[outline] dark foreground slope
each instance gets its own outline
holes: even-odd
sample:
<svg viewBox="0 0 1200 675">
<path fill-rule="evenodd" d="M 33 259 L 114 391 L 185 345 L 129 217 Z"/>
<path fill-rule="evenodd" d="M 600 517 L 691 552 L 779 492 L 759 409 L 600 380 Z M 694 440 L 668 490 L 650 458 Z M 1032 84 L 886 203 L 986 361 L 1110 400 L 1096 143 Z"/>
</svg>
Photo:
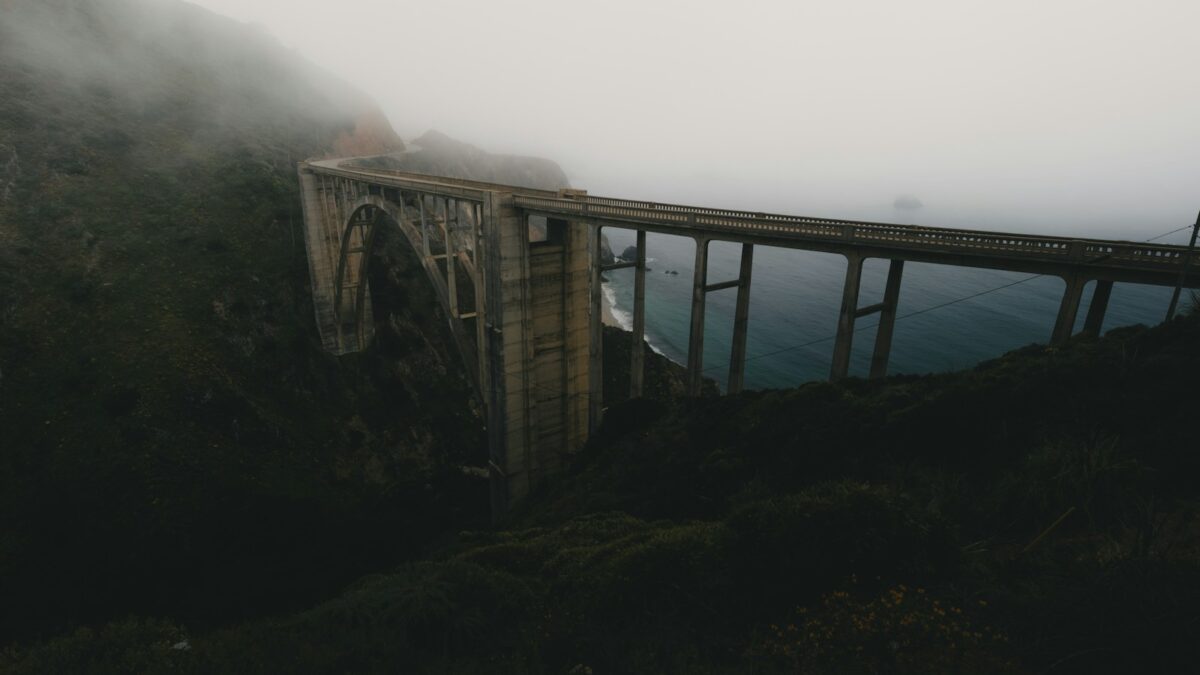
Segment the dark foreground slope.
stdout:
<svg viewBox="0 0 1200 675">
<path fill-rule="evenodd" d="M 446 349 L 445 320 L 414 259 L 395 241 L 381 241 L 377 270 L 379 345 L 367 354 L 338 361 L 321 352 L 314 333 L 295 174 L 297 161 L 329 152 L 387 152 L 404 146 L 366 99 L 317 71 L 260 32 L 183 3 L 130 0 L 5 0 L 0 12 L 0 644 L 130 613 L 175 615 L 200 624 L 306 605 L 363 573 L 414 554 L 434 533 L 486 516 L 485 488 L 466 485 L 458 465 L 484 457 L 482 432 L 457 355 Z"/>
<path fill-rule="evenodd" d="M 1058 350 L 1032 346 L 962 373 L 803 386 L 797 389 L 673 403 L 636 400 L 610 408 L 602 431 L 558 488 L 536 497 L 502 531 L 461 536 L 458 543 L 425 560 L 361 580 L 336 598 L 302 613 L 215 631 L 190 631 L 175 622 L 132 619 L 64 637 L 13 656 L 13 672 L 140 669 L 146 672 L 572 672 L 1061 673 L 1186 672 L 1200 658 L 1200 529 L 1197 522 L 1195 412 L 1200 404 L 1200 315 L 1160 327 L 1120 329 L 1099 340 L 1080 340 Z"/>
</svg>

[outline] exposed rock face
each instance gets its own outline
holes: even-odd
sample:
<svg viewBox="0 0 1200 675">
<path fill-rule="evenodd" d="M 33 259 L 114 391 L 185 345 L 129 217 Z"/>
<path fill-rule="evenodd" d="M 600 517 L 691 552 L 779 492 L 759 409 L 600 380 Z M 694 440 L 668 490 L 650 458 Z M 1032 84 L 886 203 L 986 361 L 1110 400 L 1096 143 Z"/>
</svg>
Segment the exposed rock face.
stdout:
<svg viewBox="0 0 1200 675">
<path fill-rule="evenodd" d="M 637 246 L 627 246 L 623 251 L 621 255 L 621 259 L 625 261 L 634 261 L 637 256 Z"/>
<path fill-rule="evenodd" d="M 393 129 L 390 123 L 380 110 L 373 108 L 359 116 L 352 131 L 344 133 L 334 141 L 329 157 L 344 157 L 383 154 L 401 152 L 405 151 L 405 145 Z"/>
</svg>

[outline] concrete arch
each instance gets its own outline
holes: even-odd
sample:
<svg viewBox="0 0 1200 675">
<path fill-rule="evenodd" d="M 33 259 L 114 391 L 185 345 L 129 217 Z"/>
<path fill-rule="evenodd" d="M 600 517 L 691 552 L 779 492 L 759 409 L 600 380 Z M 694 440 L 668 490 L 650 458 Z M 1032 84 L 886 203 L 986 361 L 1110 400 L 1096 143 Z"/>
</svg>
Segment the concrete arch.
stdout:
<svg viewBox="0 0 1200 675">
<path fill-rule="evenodd" d="M 358 296 L 355 302 L 356 325 L 359 335 L 364 335 L 367 318 L 362 312 L 365 306 L 366 278 L 371 251 L 374 245 L 376 228 L 389 220 L 396 225 L 421 264 L 444 312 L 453 338 L 477 395 L 483 398 L 480 382 L 480 366 L 476 349 L 470 340 L 462 321 L 452 311 L 448 286 L 434 258 L 425 254 L 419 225 L 414 224 L 406 212 L 403 202 L 406 198 L 421 199 L 421 195 L 416 193 L 399 193 L 400 205 L 378 194 L 363 195 L 350 205 L 348 217 L 342 225 L 342 239 L 340 248 L 336 288 L 335 307 L 340 307 L 344 290 L 342 280 L 351 253 L 352 229 L 356 227 L 355 220 L 365 210 L 373 210 L 375 215 L 371 219 L 368 231 L 363 236 L 363 245 L 360 257 Z M 447 264 L 455 264 L 454 260 L 447 256 Z"/>
</svg>

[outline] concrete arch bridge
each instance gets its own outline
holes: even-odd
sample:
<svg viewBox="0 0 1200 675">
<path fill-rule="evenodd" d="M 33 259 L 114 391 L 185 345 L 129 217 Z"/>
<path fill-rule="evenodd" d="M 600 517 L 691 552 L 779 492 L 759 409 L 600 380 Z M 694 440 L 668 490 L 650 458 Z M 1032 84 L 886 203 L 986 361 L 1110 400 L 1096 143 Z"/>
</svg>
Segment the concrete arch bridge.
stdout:
<svg viewBox="0 0 1200 675">
<path fill-rule="evenodd" d="M 381 226 L 397 226 L 421 261 L 448 318 L 452 334 L 487 412 L 493 511 L 499 512 L 561 469 L 599 423 L 602 412 L 601 272 L 633 267 L 635 289 L 630 394 L 640 396 L 643 382 L 644 285 L 647 231 L 689 237 L 697 241 L 687 368 L 689 392 L 698 394 L 702 385 L 705 297 L 712 291 L 737 288 L 728 391 L 737 392 L 743 385 L 749 300 L 755 246 L 774 246 L 841 254 L 848 260 L 830 378 L 847 376 L 856 319 L 875 312 L 881 314 L 872 354 L 871 377 L 885 375 L 905 261 L 912 261 L 1053 275 L 1064 279 L 1065 288 L 1050 342 L 1059 344 L 1071 336 L 1086 282 L 1097 281 L 1084 330 L 1098 333 L 1114 282 L 1200 288 L 1200 257 L 1179 246 L 824 219 L 596 197 L 578 189 L 554 192 L 385 170 L 357 168 L 340 159 L 303 162 L 299 167 L 307 249 L 317 324 L 325 348 L 336 355 L 362 350 L 375 333 L 367 274 L 374 235 Z M 599 258 L 599 240 L 604 226 L 637 231 L 637 259 L 603 266 Z M 712 282 L 707 277 L 708 247 L 713 240 L 741 243 L 741 267 L 736 279 Z M 863 261 L 870 257 L 891 261 L 883 302 L 861 307 L 858 298 Z M 545 237 L 531 238 L 530 221 L 545 218 Z"/>
</svg>

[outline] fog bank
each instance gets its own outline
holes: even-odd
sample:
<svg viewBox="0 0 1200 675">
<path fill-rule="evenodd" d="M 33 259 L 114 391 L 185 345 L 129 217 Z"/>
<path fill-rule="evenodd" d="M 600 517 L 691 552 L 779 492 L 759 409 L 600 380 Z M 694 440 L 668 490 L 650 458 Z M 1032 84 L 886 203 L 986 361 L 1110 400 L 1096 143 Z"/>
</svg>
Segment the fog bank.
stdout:
<svg viewBox="0 0 1200 675">
<path fill-rule="evenodd" d="M 1200 21 L 1200 6 L 1190 2 L 973 2 L 951 1 L 823 3 L 766 0 L 750 3 L 613 0 L 602 4 L 540 0 L 397 3 L 384 0 L 347 0 L 337 5 L 289 0 L 201 0 L 197 3 L 242 20 L 261 23 L 280 40 L 374 96 L 406 139 L 433 128 L 494 151 L 547 156 L 562 164 L 575 183 L 596 193 L 848 217 L 887 217 L 897 195 L 916 195 L 928 208 L 902 212 L 889 219 L 951 221 L 985 227 L 1147 235 L 1191 221 L 1200 205 L 1200 73 L 1196 67 L 1194 28 Z"/>
</svg>

